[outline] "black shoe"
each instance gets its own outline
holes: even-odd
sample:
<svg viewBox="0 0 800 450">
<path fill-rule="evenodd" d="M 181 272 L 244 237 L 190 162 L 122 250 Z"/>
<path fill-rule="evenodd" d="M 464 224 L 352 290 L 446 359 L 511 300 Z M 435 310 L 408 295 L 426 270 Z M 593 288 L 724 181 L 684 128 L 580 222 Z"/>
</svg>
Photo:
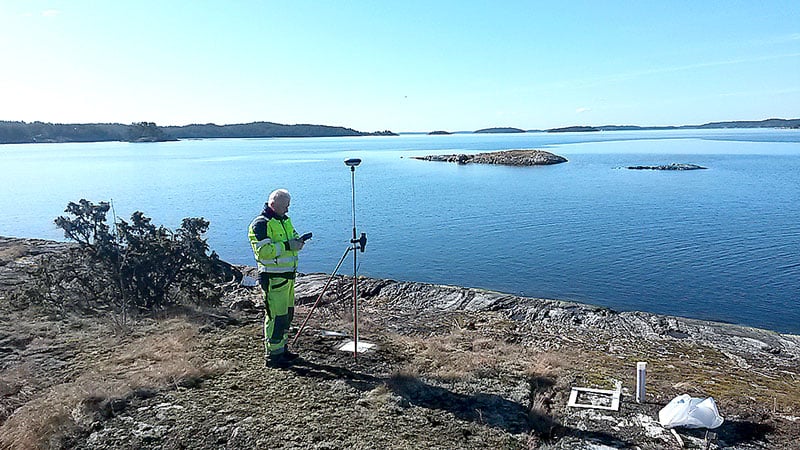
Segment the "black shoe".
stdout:
<svg viewBox="0 0 800 450">
<path fill-rule="evenodd" d="M 286 348 L 284 352 L 282 354 L 285 360 L 288 361 L 293 361 L 300 357 L 300 355 L 296 353 L 292 352 L 287 348 Z"/>
<path fill-rule="evenodd" d="M 272 355 L 267 358 L 265 363 L 265 367 L 270 368 L 285 368 L 290 367 L 291 361 L 286 358 L 283 353 L 275 355 Z"/>
</svg>

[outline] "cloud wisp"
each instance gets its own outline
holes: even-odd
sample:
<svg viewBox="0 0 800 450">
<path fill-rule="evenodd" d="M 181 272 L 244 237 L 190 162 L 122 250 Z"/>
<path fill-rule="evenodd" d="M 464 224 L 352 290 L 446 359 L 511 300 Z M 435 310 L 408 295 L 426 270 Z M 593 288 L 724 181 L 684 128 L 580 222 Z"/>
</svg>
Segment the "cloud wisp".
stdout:
<svg viewBox="0 0 800 450">
<path fill-rule="evenodd" d="M 740 58 L 707 62 L 646 69 L 586 79 L 577 79 L 538 84 L 521 90 L 525 92 L 546 91 L 556 89 L 578 89 L 593 88 L 612 83 L 618 83 L 655 75 L 673 73 L 708 68 L 753 63 L 790 58 L 800 58 L 800 52 L 744 58 Z"/>
</svg>

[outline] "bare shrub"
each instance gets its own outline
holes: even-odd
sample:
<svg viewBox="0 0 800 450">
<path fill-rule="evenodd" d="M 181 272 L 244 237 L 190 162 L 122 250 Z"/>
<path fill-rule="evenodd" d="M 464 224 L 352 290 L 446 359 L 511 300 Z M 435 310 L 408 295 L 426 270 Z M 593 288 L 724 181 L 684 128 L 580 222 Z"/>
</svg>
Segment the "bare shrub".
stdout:
<svg viewBox="0 0 800 450">
<path fill-rule="evenodd" d="M 95 204 L 84 199 L 77 203 L 70 202 L 65 211 L 68 215 L 55 218 L 55 224 L 64 231 L 65 238 L 75 241 L 77 245 L 59 254 L 49 255 L 41 260 L 32 282 L 18 290 L 12 299 L 16 305 L 39 304 L 56 313 L 76 310 L 113 313 L 109 316 L 122 328 L 126 327 L 130 315 L 139 312 L 151 312 L 179 304 L 217 305 L 222 296 L 224 283 L 239 276 L 233 267 L 219 259 L 215 252 L 208 253 L 210 248 L 203 237 L 210 223 L 202 218 L 185 218 L 178 229 L 174 231 L 162 226 L 155 226 L 143 213 L 135 211 L 129 221 L 115 219 L 113 230 L 106 222 L 106 215 L 110 209 L 110 204 L 105 202 Z"/>
</svg>

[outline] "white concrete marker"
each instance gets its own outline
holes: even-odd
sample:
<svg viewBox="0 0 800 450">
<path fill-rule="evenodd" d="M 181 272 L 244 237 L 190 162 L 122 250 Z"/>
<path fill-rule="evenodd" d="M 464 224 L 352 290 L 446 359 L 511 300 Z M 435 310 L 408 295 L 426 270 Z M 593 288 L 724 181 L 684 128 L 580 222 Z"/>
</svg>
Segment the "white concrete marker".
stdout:
<svg viewBox="0 0 800 450">
<path fill-rule="evenodd" d="M 641 403 L 645 402 L 646 382 L 646 362 L 637 362 L 636 388 L 636 402 Z"/>
<path fill-rule="evenodd" d="M 573 387 L 571 391 L 569 400 L 567 406 L 572 407 L 601 409 L 618 411 L 620 402 L 621 392 L 621 384 L 614 390 L 607 390 L 588 388 Z"/>
<path fill-rule="evenodd" d="M 320 334 L 324 337 L 345 337 L 346 335 L 345 333 L 333 331 L 326 330 L 322 330 Z"/>
<path fill-rule="evenodd" d="M 364 353 L 374 348 L 376 348 L 376 344 L 369 343 L 365 342 L 359 340 L 358 345 L 358 354 Z M 355 350 L 355 344 L 353 340 L 346 342 L 339 347 L 338 350 L 353 353 Z"/>
</svg>

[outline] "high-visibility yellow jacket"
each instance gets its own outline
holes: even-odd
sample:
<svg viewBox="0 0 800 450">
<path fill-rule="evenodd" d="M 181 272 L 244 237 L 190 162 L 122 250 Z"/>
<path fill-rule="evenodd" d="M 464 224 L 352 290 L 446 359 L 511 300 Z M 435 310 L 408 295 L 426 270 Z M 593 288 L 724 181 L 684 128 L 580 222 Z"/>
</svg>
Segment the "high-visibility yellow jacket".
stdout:
<svg viewBox="0 0 800 450">
<path fill-rule="evenodd" d="M 298 262 L 298 252 L 289 249 L 288 241 L 299 238 L 298 234 L 292 224 L 291 220 L 288 216 L 278 217 L 271 208 L 265 207 L 261 214 L 252 221 L 249 227 L 249 238 L 257 264 L 259 273 L 265 273 L 270 275 L 279 274 L 293 278 L 297 270 Z"/>
</svg>

